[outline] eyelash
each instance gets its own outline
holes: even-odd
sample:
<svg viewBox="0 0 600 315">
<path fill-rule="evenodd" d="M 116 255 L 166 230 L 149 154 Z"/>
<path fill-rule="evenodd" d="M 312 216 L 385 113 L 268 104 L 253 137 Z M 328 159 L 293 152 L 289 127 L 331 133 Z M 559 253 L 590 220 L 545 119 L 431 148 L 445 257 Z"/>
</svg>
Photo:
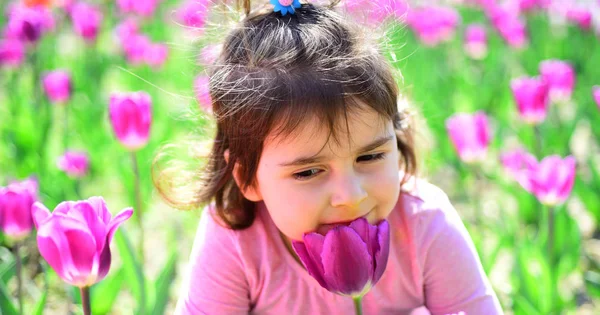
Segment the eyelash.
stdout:
<svg viewBox="0 0 600 315">
<path fill-rule="evenodd" d="M 313 171 L 319 171 L 316 169 L 311 169 L 309 170 L 308 170 L 296 173 L 293 174 L 294 179 L 299 180 L 306 180 L 311 178 L 315 176 L 320 173 L 315 172 L 314 174 Z M 370 157 L 371 159 L 364 162 L 368 163 L 373 162 L 384 159 L 386 154 L 387 153 L 378 153 L 376 154 L 372 154 L 360 156 L 357 160 L 358 160 L 365 157 Z M 306 176 L 300 174 L 310 173 L 309 172 L 313 173 Z"/>
</svg>

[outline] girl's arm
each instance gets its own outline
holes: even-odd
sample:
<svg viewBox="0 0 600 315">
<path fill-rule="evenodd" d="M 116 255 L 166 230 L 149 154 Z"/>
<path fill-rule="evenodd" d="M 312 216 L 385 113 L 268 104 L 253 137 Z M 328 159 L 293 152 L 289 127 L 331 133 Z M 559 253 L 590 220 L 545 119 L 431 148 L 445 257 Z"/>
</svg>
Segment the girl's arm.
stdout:
<svg viewBox="0 0 600 315">
<path fill-rule="evenodd" d="M 191 255 L 187 272 L 184 276 L 184 282 L 176 309 L 175 314 L 181 315 L 194 314 L 248 314 L 250 309 L 249 291 L 242 263 L 238 254 L 233 231 L 219 225 L 213 220 L 207 207 L 202 213 Z"/>
<path fill-rule="evenodd" d="M 439 209 L 429 212 L 427 228 L 423 230 L 421 248 L 423 255 L 423 275 L 425 299 L 426 306 L 432 314 L 442 314 L 457 313 L 462 310 L 467 314 L 484 314 L 488 315 L 503 314 L 501 307 L 481 264 L 480 260 L 472 241 L 458 214 L 443 191 L 439 190 L 438 203 Z"/>
</svg>

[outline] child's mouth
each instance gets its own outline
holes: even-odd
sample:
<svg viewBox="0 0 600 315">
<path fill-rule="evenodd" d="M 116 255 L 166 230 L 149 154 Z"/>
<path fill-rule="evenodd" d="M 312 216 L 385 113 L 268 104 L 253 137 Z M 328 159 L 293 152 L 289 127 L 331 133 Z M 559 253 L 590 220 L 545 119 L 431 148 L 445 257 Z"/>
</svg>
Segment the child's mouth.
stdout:
<svg viewBox="0 0 600 315">
<path fill-rule="evenodd" d="M 337 226 L 349 226 L 352 222 L 361 217 L 366 219 L 370 221 L 368 216 L 373 211 L 371 210 L 366 214 L 360 217 L 351 220 L 332 223 L 324 224 L 319 225 L 316 231 L 318 234 L 325 235 L 331 230 Z"/>
</svg>

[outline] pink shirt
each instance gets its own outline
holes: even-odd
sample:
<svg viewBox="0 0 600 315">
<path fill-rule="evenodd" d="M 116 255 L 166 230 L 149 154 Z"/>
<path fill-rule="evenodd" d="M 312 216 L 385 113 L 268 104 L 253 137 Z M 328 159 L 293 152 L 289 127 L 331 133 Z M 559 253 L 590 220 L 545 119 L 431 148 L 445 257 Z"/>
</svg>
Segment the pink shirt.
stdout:
<svg viewBox="0 0 600 315">
<path fill-rule="evenodd" d="M 503 314 L 498 301 L 484 272 L 470 237 L 457 213 L 442 190 L 422 180 L 418 180 L 408 193 L 404 188 L 396 206 L 388 218 L 391 230 L 390 254 L 387 268 L 380 280 L 363 299 L 364 314 L 446 314 L 462 311 L 469 315 L 485 315 Z M 203 211 L 191 255 L 189 268 L 175 314 L 354 314 L 354 305 L 351 298 L 334 294 L 321 287 L 293 257 L 288 251 L 263 203 L 258 203 L 256 218 L 252 226 L 245 230 L 235 231 L 219 225 L 207 211 Z"/>
</svg>

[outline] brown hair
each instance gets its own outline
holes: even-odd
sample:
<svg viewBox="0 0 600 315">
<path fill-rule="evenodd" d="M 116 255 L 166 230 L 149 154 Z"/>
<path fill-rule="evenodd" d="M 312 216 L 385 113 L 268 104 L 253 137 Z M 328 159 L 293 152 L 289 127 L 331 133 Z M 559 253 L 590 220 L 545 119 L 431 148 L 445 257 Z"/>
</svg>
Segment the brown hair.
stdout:
<svg viewBox="0 0 600 315">
<path fill-rule="evenodd" d="M 413 141 L 412 125 L 406 111 L 398 109 L 398 89 L 393 70 L 375 44 L 369 41 L 359 28 L 328 7 L 303 4 L 294 14 L 284 16 L 271 10 L 251 12 L 226 38 L 219 58 L 209 70 L 213 112 L 216 119 L 216 133 L 205 167 L 197 170 L 192 178 L 196 190 L 188 201 L 172 199 L 159 184 L 159 178 L 153 176 L 157 188 L 167 202 L 181 208 L 214 202 L 217 215 L 232 229 L 244 229 L 252 224 L 255 216 L 254 203 L 244 198 L 232 175 L 233 166 L 238 164 L 241 189 L 245 189 L 256 184 L 255 179 L 266 136 L 290 136 L 309 118 L 315 117 L 330 130 L 330 136 L 339 141 L 337 128 L 345 125 L 337 123 L 341 117 L 347 120 L 349 113 L 366 105 L 380 114 L 382 121 L 392 121 L 396 132 L 405 174 L 403 182 L 416 173 L 417 165 Z M 223 155 L 229 149 L 229 162 Z"/>
</svg>

